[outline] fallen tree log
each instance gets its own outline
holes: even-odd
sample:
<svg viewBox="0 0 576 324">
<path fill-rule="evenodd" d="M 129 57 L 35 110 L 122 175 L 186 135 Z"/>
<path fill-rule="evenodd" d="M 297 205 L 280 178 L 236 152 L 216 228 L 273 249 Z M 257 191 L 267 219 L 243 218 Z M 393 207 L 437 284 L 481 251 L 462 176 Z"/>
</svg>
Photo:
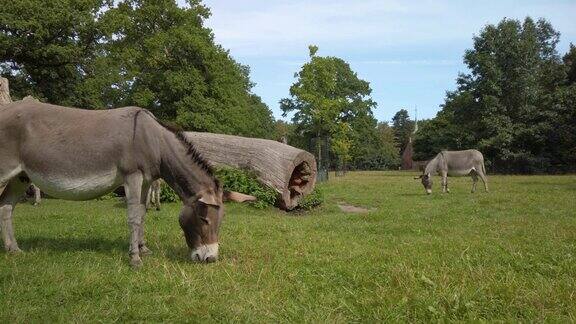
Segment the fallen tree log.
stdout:
<svg viewBox="0 0 576 324">
<path fill-rule="evenodd" d="M 12 103 L 12 102 L 9 90 L 9 83 L 7 79 L 2 77 L 0 77 L 0 106 Z"/>
<path fill-rule="evenodd" d="M 312 191 L 315 185 L 317 168 L 315 159 L 313 155 L 303 150 L 278 142 L 270 140 L 218 134 L 197 132 L 185 132 L 186 136 L 203 156 L 211 163 L 216 166 L 226 166 L 253 171 L 262 184 L 274 189 L 278 194 L 278 207 L 286 210 L 290 210 L 296 207 L 300 199 Z"/>
</svg>

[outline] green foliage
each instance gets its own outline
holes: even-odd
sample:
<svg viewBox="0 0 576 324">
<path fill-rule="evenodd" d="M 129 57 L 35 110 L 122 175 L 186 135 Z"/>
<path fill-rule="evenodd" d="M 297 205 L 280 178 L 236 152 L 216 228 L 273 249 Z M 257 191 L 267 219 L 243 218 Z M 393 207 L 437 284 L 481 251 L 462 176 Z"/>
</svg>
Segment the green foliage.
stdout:
<svg viewBox="0 0 576 324">
<path fill-rule="evenodd" d="M 432 157 L 440 148 L 451 149 L 476 148 L 483 152 L 492 170 L 508 172 L 566 171 L 575 168 L 573 121 L 575 109 L 570 81 L 573 59 L 576 55 L 572 46 L 563 63 L 556 50 L 560 34 L 546 21 L 527 18 L 523 21 L 505 19 L 496 25 L 487 25 L 474 39 L 474 47 L 466 51 L 464 60 L 471 72 L 459 76 L 457 80 L 458 87 L 456 91 L 447 93 L 446 99 L 441 111 L 435 119 L 423 125 L 414 145 L 418 155 Z"/>
<path fill-rule="evenodd" d="M 299 201 L 297 209 L 300 210 L 311 210 L 319 206 L 324 203 L 325 199 L 325 195 L 323 189 L 319 186 L 321 185 L 317 185 L 312 192 L 305 196 L 300 199 L 302 200 Z"/>
<path fill-rule="evenodd" d="M 407 110 L 401 109 L 393 116 L 392 120 L 393 128 L 397 144 L 400 148 L 400 155 L 408 143 L 408 141 L 411 136 L 414 129 L 414 121 L 410 120 L 409 115 Z"/>
<path fill-rule="evenodd" d="M 277 196 L 277 192 L 273 189 L 267 187 L 258 182 L 257 177 L 252 173 L 248 171 L 230 168 L 220 168 L 216 170 L 216 175 L 223 185 L 224 190 L 233 191 L 255 196 L 258 200 L 250 204 L 257 208 L 264 208 L 268 206 L 272 206 L 276 204 Z"/>
<path fill-rule="evenodd" d="M 0 8 L 0 73 L 10 79 L 11 91 L 14 98 L 21 98 L 28 94 L 55 104 L 73 105 L 81 101 L 81 95 L 77 90 L 93 67 L 93 57 L 101 48 L 100 41 L 108 35 L 100 9 L 112 4 L 110 0 L 81 0 L 77 1 L 63 0 L 46 1 L 40 0 L 21 0 L 17 1 L 2 1 Z"/>
<path fill-rule="evenodd" d="M 563 60 L 564 63 L 566 67 L 567 73 L 567 81 L 571 84 L 576 83 L 576 46 L 574 46 L 571 42 L 569 52 L 564 55 Z"/>
<path fill-rule="evenodd" d="M 119 198 L 120 198 L 120 196 L 114 192 L 109 192 L 111 193 L 106 194 L 95 199 L 101 201 L 109 200 L 113 200 Z"/>
<path fill-rule="evenodd" d="M 161 181 L 160 192 L 160 201 L 163 202 L 169 203 L 170 202 L 175 202 L 180 201 L 180 199 L 176 192 L 169 186 L 163 181 Z"/>
<path fill-rule="evenodd" d="M 331 138 L 331 143 L 330 147 L 332 152 L 337 156 L 339 166 L 343 166 L 347 164 L 351 159 L 350 153 L 352 142 L 350 136 L 352 129 L 348 123 L 343 122 L 339 124 L 337 128 Z"/>
<path fill-rule="evenodd" d="M 399 156 L 392 129 L 387 123 L 379 123 L 371 116 L 359 116 L 353 120 L 352 125 L 354 132 L 352 136 L 353 142 L 351 149 L 352 160 L 350 165 L 351 169 L 362 170 L 375 170 L 394 169 L 399 163 Z"/>
<path fill-rule="evenodd" d="M 227 50 L 214 43 L 213 32 L 203 24 L 210 14 L 208 9 L 198 1 L 190 1 L 186 7 L 179 7 L 175 0 L 81 0 L 77 1 L 63 0 L 47 1 L 35 0 L 3 2 L 0 13 L 0 71 L 10 79 L 12 91 L 16 99 L 29 93 L 51 103 L 98 109 L 131 105 L 141 106 L 150 110 L 161 119 L 173 121 L 186 129 L 266 138 L 272 135 L 274 127 L 272 113 L 257 95 L 252 93 L 253 84 L 249 79 L 249 68 L 233 60 Z"/>
<path fill-rule="evenodd" d="M 339 166 L 350 163 L 350 167 L 354 168 L 361 167 L 382 168 L 387 167 L 385 163 L 378 162 L 381 144 L 377 129 L 377 122 L 373 115 L 372 110 L 377 105 L 370 97 L 372 91 L 368 82 L 361 80 L 345 61 L 336 57 L 322 57 L 316 55 L 318 47 L 310 46 L 310 61 L 304 64 L 301 69 L 296 75 L 297 80 L 290 88 L 291 97 L 282 99 L 280 103 L 285 116 L 291 112 L 295 112 L 292 121 L 294 126 L 289 137 L 291 145 L 314 151 L 318 160 L 322 160 L 319 147 L 313 148 L 309 147 L 312 138 L 331 138 L 331 152 L 337 157 L 333 163 Z"/>
</svg>

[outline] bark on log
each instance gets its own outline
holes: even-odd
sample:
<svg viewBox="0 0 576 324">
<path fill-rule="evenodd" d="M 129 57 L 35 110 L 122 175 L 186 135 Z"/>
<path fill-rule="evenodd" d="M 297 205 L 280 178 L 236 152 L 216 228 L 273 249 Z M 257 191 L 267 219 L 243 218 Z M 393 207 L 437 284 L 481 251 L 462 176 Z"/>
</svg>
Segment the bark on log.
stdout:
<svg viewBox="0 0 576 324">
<path fill-rule="evenodd" d="M 12 103 L 12 102 L 9 90 L 9 84 L 7 79 L 2 77 L 0 77 L 0 106 Z"/>
<path fill-rule="evenodd" d="M 9 86 L 8 81 L 6 78 L 0 77 L 0 106 L 8 104 L 12 102 L 11 97 L 9 91 Z M 1 195 L 5 187 L 0 187 L 0 193 Z"/>
<path fill-rule="evenodd" d="M 227 135 L 196 132 L 186 132 L 186 136 L 209 162 L 216 166 L 227 166 L 254 171 L 261 183 L 275 190 L 278 194 L 279 207 L 286 210 L 290 210 L 296 207 L 301 198 L 312 191 L 315 185 L 317 168 L 314 156 L 307 152 L 276 141 Z"/>
</svg>

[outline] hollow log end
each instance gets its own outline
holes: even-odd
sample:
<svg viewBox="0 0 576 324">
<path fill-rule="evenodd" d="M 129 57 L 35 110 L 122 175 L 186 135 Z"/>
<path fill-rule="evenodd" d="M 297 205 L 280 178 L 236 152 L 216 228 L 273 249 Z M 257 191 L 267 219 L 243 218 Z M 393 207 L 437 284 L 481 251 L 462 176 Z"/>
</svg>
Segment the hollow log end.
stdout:
<svg viewBox="0 0 576 324">
<path fill-rule="evenodd" d="M 288 186 L 283 190 L 279 204 L 279 207 L 286 210 L 291 210 L 297 207 L 300 200 L 314 189 L 316 178 L 317 168 L 314 156 L 308 152 L 302 151 L 294 161 L 294 167 L 287 180 Z"/>
</svg>

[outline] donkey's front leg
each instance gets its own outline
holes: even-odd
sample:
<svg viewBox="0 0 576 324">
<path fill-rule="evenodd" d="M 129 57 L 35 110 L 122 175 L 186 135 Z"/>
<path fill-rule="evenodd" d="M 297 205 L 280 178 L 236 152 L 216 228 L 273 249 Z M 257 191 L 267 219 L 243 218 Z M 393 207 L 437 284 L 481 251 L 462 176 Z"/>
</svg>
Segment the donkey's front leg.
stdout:
<svg viewBox="0 0 576 324">
<path fill-rule="evenodd" d="M 442 192 L 445 193 L 448 191 L 447 186 L 447 174 L 442 173 L 441 176 L 441 178 Z"/>
<path fill-rule="evenodd" d="M 143 223 L 146 210 L 145 201 L 146 203 L 146 193 L 143 189 L 143 178 L 142 173 L 138 172 L 127 176 L 125 183 L 125 189 L 127 205 L 128 219 L 128 223 L 130 230 L 130 245 L 129 249 L 130 263 L 133 267 L 139 267 L 143 264 L 140 256 L 141 246 L 143 247 Z M 142 249 L 147 251 L 147 247 Z"/>
</svg>

